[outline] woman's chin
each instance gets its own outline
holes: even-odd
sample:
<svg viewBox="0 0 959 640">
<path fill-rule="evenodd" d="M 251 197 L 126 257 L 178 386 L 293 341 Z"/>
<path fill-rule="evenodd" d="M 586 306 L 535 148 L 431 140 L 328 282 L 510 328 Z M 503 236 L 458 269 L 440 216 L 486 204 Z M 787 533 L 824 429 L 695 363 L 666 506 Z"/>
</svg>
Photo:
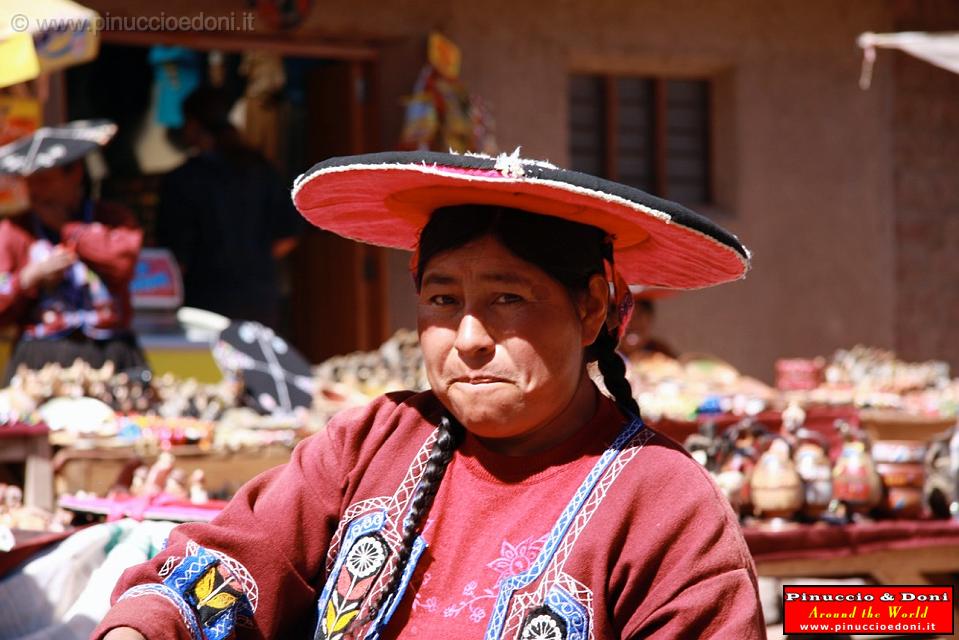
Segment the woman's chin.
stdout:
<svg viewBox="0 0 959 640">
<path fill-rule="evenodd" d="M 491 409 L 486 410 L 473 404 L 464 406 L 453 403 L 452 412 L 467 431 L 479 437 L 490 438 L 502 438 L 514 436 L 518 421 L 515 415 Z"/>
</svg>

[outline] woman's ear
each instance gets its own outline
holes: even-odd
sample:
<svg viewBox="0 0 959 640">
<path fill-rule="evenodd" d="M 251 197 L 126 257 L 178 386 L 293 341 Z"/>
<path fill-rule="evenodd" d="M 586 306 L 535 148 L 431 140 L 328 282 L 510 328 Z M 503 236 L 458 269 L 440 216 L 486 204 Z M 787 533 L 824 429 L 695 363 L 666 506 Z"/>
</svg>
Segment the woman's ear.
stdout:
<svg viewBox="0 0 959 640">
<path fill-rule="evenodd" d="M 580 303 L 578 309 L 582 326 L 582 346 L 588 346 L 594 342 L 605 324 L 607 316 L 609 301 L 609 286 L 605 277 L 599 274 L 595 274 L 590 277 L 587 290 Z"/>
</svg>

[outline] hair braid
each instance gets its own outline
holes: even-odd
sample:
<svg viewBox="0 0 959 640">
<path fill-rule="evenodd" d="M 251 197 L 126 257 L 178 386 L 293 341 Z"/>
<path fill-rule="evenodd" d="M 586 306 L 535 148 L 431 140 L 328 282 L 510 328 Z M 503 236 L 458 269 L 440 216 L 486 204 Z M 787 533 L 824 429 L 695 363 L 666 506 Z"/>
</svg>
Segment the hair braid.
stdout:
<svg viewBox="0 0 959 640">
<path fill-rule="evenodd" d="M 626 377 L 626 368 L 623 359 L 616 350 L 617 342 L 606 327 L 603 327 L 596 339 L 591 346 L 591 353 L 596 359 L 599 370 L 603 377 L 604 384 L 616 402 L 622 409 L 627 410 L 637 416 L 640 416 L 640 408 L 632 394 L 632 389 Z"/>
<path fill-rule="evenodd" d="M 445 416 L 440 419 L 437 438 L 430 452 L 422 478 L 417 487 L 407 515 L 403 522 L 401 542 L 397 560 L 384 590 L 369 612 L 368 622 L 373 622 L 380 610 L 389 600 L 398 586 L 411 555 L 413 545 L 418 534 L 420 522 L 431 507 L 441 481 L 462 437 L 462 427 L 453 419 Z"/>
</svg>

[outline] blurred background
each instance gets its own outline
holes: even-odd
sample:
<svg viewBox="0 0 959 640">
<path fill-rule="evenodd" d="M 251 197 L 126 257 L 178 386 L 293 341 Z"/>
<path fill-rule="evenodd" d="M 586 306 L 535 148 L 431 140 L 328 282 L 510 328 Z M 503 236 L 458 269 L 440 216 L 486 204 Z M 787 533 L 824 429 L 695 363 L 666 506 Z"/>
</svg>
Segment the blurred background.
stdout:
<svg viewBox="0 0 959 640">
<path fill-rule="evenodd" d="M 856 40 L 863 32 L 946 31 L 957 27 L 959 8 L 949 1 L 757 2 L 457 2 L 354 3 L 201 1 L 164 3 L 163 16 L 198 16 L 215 29 L 123 30 L 123 19 L 162 14 L 149 3 L 92 0 L 86 4 L 105 20 L 94 60 L 50 74 L 42 112 L 47 123 L 86 117 L 109 117 L 120 125 L 119 133 L 104 154 L 103 195 L 131 206 L 145 227 L 147 245 L 153 244 L 159 176 L 184 161 L 164 134 L 183 99 L 202 81 L 223 87 L 236 101 L 232 119 L 289 183 L 314 163 L 333 155 L 425 146 L 442 149 L 480 145 L 486 150 L 512 152 L 620 180 L 700 210 L 738 234 L 754 254 L 754 269 L 742 283 L 659 301 L 657 327 L 682 351 L 714 353 L 749 374 L 772 383 L 776 358 L 821 355 L 860 343 L 893 350 L 906 360 L 940 359 L 959 367 L 959 182 L 956 177 L 959 148 L 959 76 L 901 51 L 879 49 L 868 89 L 859 88 L 864 54 Z M 400 327 L 413 327 L 413 301 L 405 254 L 364 247 L 306 229 L 301 242 L 283 265 L 283 330 L 312 362 L 355 349 L 373 349 Z M 459 68 L 456 79 L 425 78 L 430 33 L 443 33 Z M 426 108 L 430 102 L 462 109 L 431 125 Z M 233 15 L 232 25 L 214 21 Z"/>
<path fill-rule="evenodd" d="M 119 127 L 109 144 L 85 157 L 86 194 L 126 206 L 144 232 L 144 246 L 131 287 L 135 330 L 152 371 L 60 365 L 18 374 L 0 394 L 0 594 L 51 592 L 71 563 L 17 564 L 79 539 L 75 526 L 102 519 L 205 520 L 248 478 L 289 458 L 291 448 L 341 409 L 396 388 L 427 388 L 415 333 L 415 301 L 406 252 L 360 245 L 287 218 L 253 273 L 267 289 L 233 285 L 197 284 L 196 254 L 227 276 L 255 260 L 239 229 L 260 215 L 280 219 L 295 177 L 330 156 L 403 149 L 513 153 L 624 182 L 702 212 L 739 236 L 753 254 L 753 269 L 743 281 L 700 292 L 633 291 L 640 310 L 621 348 L 646 421 L 679 440 L 712 472 L 740 516 L 761 575 L 770 637 L 781 637 L 781 584 L 802 575 L 897 584 L 954 584 L 959 572 L 959 120 L 959 3 L 952 0 L 589 0 L 407 0 L 396 2 L 305 0 L 34 0 L 0 5 L 0 145 L 67 121 L 106 118 Z M 108 553 L 103 549 L 56 599 L 59 611 L 31 610 L 29 631 L 72 628 L 79 639 L 103 610 L 119 564 L 84 586 Z M 262 187 L 273 204 L 257 214 L 237 182 L 198 177 L 191 164 L 225 133 L 234 152 L 265 160 Z M 0 175 L 0 215 L 15 219 L 31 208 L 23 179 Z M 186 256 L 181 241 L 208 209 L 220 215 Z M 5 365 L 21 334 L 12 326 L 0 338 L 0 367 Z M 126 521 L 106 536 L 127 537 L 140 525 Z M 228 317 L 176 314 L 185 304 Z M 11 555 L 4 556 L 4 527 L 16 533 Z M 197 90 L 214 91 L 216 101 L 189 102 Z M 282 372 L 263 364 L 282 355 Z"/>
</svg>

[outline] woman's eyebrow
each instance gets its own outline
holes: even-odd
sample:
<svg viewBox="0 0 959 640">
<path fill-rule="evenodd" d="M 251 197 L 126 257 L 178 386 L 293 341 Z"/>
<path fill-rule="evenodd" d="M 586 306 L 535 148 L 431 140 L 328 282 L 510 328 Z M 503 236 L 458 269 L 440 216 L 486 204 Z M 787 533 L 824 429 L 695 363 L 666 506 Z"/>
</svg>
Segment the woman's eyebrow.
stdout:
<svg viewBox="0 0 959 640">
<path fill-rule="evenodd" d="M 531 286 L 533 281 L 515 272 L 488 272 L 490 273 L 485 273 L 480 276 L 480 280 L 502 284 L 515 284 Z"/>
<path fill-rule="evenodd" d="M 515 272 L 489 272 L 480 274 L 479 279 L 486 282 L 491 282 L 499 284 L 515 284 L 531 286 L 532 282 L 530 279 Z M 429 273 L 423 278 L 422 286 L 437 285 L 441 286 L 455 284 L 460 280 L 453 275 L 441 273 Z"/>
<path fill-rule="evenodd" d="M 440 273 L 429 273 L 424 278 L 421 286 L 436 285 L 441 285 L 439 286 L 455 284 L 458 280 L 454 276 Z"/>
</svg>

